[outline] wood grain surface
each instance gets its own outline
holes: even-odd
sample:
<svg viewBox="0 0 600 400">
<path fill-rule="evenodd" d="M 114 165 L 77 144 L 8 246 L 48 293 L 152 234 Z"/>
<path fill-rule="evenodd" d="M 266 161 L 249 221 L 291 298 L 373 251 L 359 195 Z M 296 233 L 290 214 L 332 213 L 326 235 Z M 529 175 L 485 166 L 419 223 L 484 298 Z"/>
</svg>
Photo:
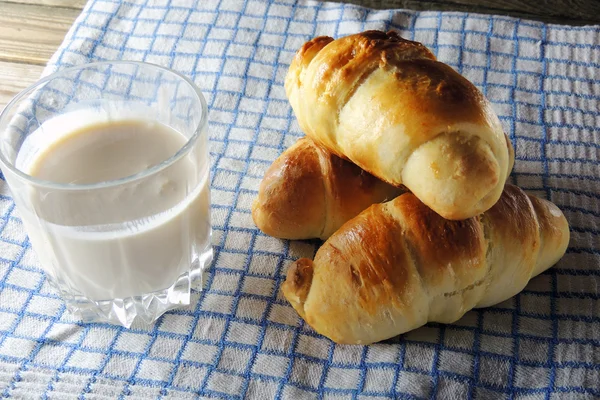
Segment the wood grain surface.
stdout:
<svg viewBox="0 0 600 400">
<path fill-rule="evenodd" d="M 65 35 L 85 5 L 86 0 L 0 0 L 0 94 L 0 110 L 17 93 L 37 80 L 48 60 L 60 45 Z M 409 0 L 330 0 L 355 4 L 380 9 L 402 9 L 442 11 L 459 11 L 512 16 L 547 22 L 575 25 L 600 24 L 600 0 L 538 0 L 534 1 L 522 0 L 432 0 L 425 1 Z"/>
<path fill-rule="evenodd" d="M 0 2 L 0 61 L 18 62 L 39 65 L 45 65 L 62 41 L 66 33 L 79 13 L 79 10 L 68 8 L 53 7 L 37 5 Z"/>
<path fill-rule="evenodd" d="M 43 66 L 33 65 L 26 65 L 19 63 L 4 62 L 0 60 L 0 81 L 2 84 L 0 87 L 0 106 L 2 107 L 10 101 L 15 95 L 26 87 L 36 82 L 39 78 L 43 70 Z"/>
<path fill-rule="evenodd" d="M 600 23 L 600 1 L 596 0 L 474 0 L 428 0 L 424 1 L 414 0 L 333 0 L 336 1 L 357 4 L 379 9 L 400 8 L 422 11 L 426 10 L 437 11 L 456 11 L 500 15 L 510 16 L 535 20 L 551 23 L 577 25 L 596 24 Z"/>
<path fill-rule="evenodd" d="M 69 8 L 81 10 L 86 5 L 86 0 L 8 0 L 2 2 L 21 4 L 39 5 L 52 7 Z"/>
</svg>

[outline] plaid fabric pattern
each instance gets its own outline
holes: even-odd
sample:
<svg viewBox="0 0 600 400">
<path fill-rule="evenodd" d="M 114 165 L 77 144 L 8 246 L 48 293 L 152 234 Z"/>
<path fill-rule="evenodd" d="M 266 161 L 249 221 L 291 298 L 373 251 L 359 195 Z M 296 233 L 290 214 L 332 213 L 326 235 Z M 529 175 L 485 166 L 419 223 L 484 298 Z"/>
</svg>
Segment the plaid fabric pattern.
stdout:
<svg viewBox="0 0 600 400">
<path fill-rule="evenodd" d="M 210 113 L 211 174 L 215 261 L 206 274 L 204 290 L 194 292 L 191 306 L 167 313 L 153 326 L 135 325 L 129 330 L 107 324 L 84 324 L 72 318 L 44 278 L 4 181 L 0 181 L 0 395 L 17 398 L 139 398 L 366 399 L 395 398 L 418 399 L 588 399 L 600 397 L 600 166 L 600 27 L 568 27 L 495 16 L 440 12 L 376 11 L 350 5 L 309 1 L 163 0 L 126 1 L 90 0 L 45 71 L 95 60 L 130 59 L 162 64 L 192 77 L 207 97 Z M 314 256 L 317 241 L 280 241 L 257 232 L 249 212 L 262 175 L 271 162 L 302 134 L 284 94 L 283 80 L 292 56 L 302 43 L 316 35 L 340 36 L 368 29 L 395 29 L 408 38 L 420 41 L 477 85 L 492 102 L 516 149 L 516 164 L 510 180 L 530 192 L 551 200 L 564 211 L 572 227 L 572 240 L 567 253 L 557 265 L 532 281 L 521 294 L 493 307 L 469 312 L 453 325 L 430 324 L 393 340 L 369 346 L 341 346 L 318 335 L 297 316 L 279 292 L 288 265 L 299 256 Z"/>
</svg>

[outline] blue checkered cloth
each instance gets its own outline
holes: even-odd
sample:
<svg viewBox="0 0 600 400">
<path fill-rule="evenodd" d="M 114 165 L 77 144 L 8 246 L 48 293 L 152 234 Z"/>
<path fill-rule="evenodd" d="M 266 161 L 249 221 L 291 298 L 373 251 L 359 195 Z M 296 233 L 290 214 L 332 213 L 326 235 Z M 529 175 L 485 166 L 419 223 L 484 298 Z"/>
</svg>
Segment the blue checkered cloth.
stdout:
<svg viewBox="0 0 600 400">
<path fill-rule="evenodd" d="M 131 59 L 161 64 L 190 76 L 204 92 L 209 104 L 212 171 L 212 211 L 216 255 L 202 291 L 194 291 L 191 306 L 168 313 L 151 326 L 134 325 L 130 330 L 108 324 L 85 324 L 68 314 L 62 301 L 48 285 L 31 248 L 5 182 L 0 183 L 0 394 L 16 398 L 132 398 L 371 399 L 379 398 L 442 399 L 588 399 L 600 397 L 600 110 L 600 27 L 568 27 L 495 16 L 436 12 L 376 11 L 349 5 L 288 0 L 264 1 L 153 0 L 136 1 L 91 0 L 44 72 L 94 60 Z M 300 256 L 314 256 L 316 243 L 273 239 L 256 230 L 249 212 L 260 181 L 268 165 L 302 134 L 284 94 L 283 80 L 294 52 L 309 38 L 323 34 L 336 37 L 368 29 L 392 29 L 408 38 L 420 41 L 482 89 L 494 106 L 516 148 L 516 162 L 511 180 L 528 191 L 554 201 L 565 213 L 572 227 L 572 240 L 566 255 L 556 266 L 531 281 L 522 293 L 495 307 L 473 311 L 452 325 L 431 324 L 395 339 L 366 347 L 337 345 L 313 332 L 289 306 L 279 291 L 288 265 Z"/>
</svg>

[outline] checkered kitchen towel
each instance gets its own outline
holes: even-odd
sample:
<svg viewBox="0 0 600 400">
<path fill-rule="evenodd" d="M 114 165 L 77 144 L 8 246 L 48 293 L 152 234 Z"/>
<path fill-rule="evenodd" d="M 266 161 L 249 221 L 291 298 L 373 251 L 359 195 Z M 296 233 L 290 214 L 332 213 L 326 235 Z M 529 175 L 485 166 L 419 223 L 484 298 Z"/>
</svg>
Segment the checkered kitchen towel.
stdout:
<svg viewBox="0 0 600 400">
<path fill-rule="evenodd" d="M 507 18 L 459 13 L 376 11 L 349 5 L 303 1 L 171 0 L 123 1 L 91 0 L 46 69 L 48 73 L 65 66 L 96 60 L 129 59 L 162 64 L 192 77 L 209 99 L 212 164 L 212 193 L 216 256 L 202 292 L 195 292 L 191 306 L 166 314 L 153 326 L 136 325 L 129 330 L 107 324 L 83 324 L 66 313 L 64 305 L 47 284 L 32 251 L 5 184 L 0 185 L 0 394 L 16 398 L 118 398 L 122 397 L 296 399 L 328 398 L 553 399 L 588 399 L 600 397 L 600 102 L 600 27 L 567 27 Z M 364 347 L 337 345 L 313 332 L 288 305 L 279 292 L 288 265 L 299 256 L 313 256 L 318 243 L 280 241 L 259 233 L 252 223 L 249 209 L 264 171 L 280 153 L 302 135 L 284 95 L 283 80 L 293 54 L 303 42 L 316 35 L 339 36 L 369 29 L 398 29 L 405 37 L 423 42 L 483 90 L 491 100 L 515 146 L 517 158 L 512 180 L 523 188 L 552 200 L 563 209 L 572 227 L 572 241 L 567 254 L 555 267 L 533 280 L 521 294 L 497 306 L 470 312 L 454 325 L 432 324 L 387 342 Z"/>
</svg>

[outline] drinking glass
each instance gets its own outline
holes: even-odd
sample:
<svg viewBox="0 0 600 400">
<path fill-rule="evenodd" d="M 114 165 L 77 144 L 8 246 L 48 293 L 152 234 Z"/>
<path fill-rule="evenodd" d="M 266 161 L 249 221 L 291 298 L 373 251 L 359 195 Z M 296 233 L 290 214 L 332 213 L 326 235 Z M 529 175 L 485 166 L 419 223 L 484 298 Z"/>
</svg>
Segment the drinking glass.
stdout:
<svg viewBox="0 0 600 400">
<path fill-rule="evenodd" d="M 169 309 L 189 304 L 191 287 L 201 287 L 202 270 L 212 262 L 209 179 L 210 162 L 207 146 L 207 106 L 202 94 L 192 81 L 173 71 L 152 64 L 124 61 L 87 64 L 64 69 L 44 78 L 15 97 L 0 114 L 0 166 L 33 249 L 49 282 L 58 292 L 70 311 L 85 321 L 107 321 L 129 327 L 136 318 L 150 324 Z M 184 136 L 181 146 L 175 154 L 132 175 L 113 180 L 83 184 L 58 182 L 29 175 L 28 163 L 63 135 L 82 129 L 92 123 L 116 123 L 133 120 L 152 126 L 161 124 Z M 171 203 L 161 201 L 161 194 L 152 190 L 176 190 L 168 185 L 178 185 Z M 144 150 L 144 146 L 119 150 L 120 157 Z M 66 157 L 57 162 L 68 163 L 70 158 Z"/>
</svg>

